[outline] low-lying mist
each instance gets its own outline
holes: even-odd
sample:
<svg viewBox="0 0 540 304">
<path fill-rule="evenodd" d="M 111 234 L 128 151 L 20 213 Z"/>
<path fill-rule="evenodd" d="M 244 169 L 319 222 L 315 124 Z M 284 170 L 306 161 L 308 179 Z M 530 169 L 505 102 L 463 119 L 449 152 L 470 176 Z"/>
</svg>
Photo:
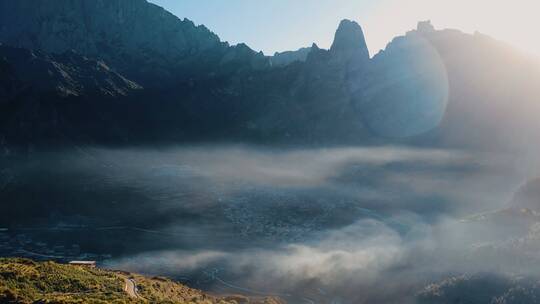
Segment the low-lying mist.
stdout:
<svg viewBox="0 0 540 304">
<path fill-rule="evenodd" d="M 81 243 L 84 250 L 111 254 L 104 262 L 107 267 L 173 277 L 218 293 L 243 293 L 277 295 L 292 303 L 335 303 L 414 302 L 416 294 L 428 284 L 451 275 L 481 272 L 534 274 L 538 269 L 530 264 L 531 229 L 518 215 L 503 222 L 476 214 L 504 209 L 511 201 L 516 190 L 535 173 L 531 163 L 517 155 L 393 146 L 381 147 L 350 147 L 319 149 L 283 149 L 237 145 L 225 146 L 196 146 L 159 149 L 111 149 L 83 147 L 68 151 L 35 154 L 29 157 L 5 160 L 0 179 L 0 200 L 4 202 L 2 222 L 11 228 L 43 230 L 36 237 L 48 240 L 51 233 L 65 235 L 63 239 Z M 528 245 L 515 247 L 516 242 Z"/>
</svg>

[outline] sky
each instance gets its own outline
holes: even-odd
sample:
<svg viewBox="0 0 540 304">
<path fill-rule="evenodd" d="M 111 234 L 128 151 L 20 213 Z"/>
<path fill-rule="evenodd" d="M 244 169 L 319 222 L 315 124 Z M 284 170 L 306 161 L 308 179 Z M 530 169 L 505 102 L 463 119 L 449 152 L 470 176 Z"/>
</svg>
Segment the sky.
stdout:
<svg viewBox="0 0 540 304">
<path fill-rule="evenodd" d="M 436 28 L 454 28 L 470 33 L 477 31 L 507 42 L 527 52 L 540 55 L 540 20 L 537 16 L 540 9 L 540 1 L 535 0 L 354 0 L 175 0 L 148 0 L 165 8 L 181 18 L 188 18 L 198 24 L 203 24 L 220 36 L 222 40 L 235 44 L 243 42 L 258 51 L 262 50 L 267 55 L 278 51 L 293 50 L 310 45 L 314 42 L 325 49 L 331 45 L 336 28 L 342 19 L 353 19 L 362 25 L 372 55 L 384 48 L 392 38 L 416 27 L 416 23 L 421 20 L 431 20 Z"/>
</svg>

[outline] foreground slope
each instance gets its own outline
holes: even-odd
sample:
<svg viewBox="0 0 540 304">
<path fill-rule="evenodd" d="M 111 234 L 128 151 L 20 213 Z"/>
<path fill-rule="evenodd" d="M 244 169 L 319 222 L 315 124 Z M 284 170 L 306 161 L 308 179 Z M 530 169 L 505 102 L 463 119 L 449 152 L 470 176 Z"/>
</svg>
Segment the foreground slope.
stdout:
<svg viewBox="0 0 540 304">
<path fill-rule="evenodd" d="M 2 258 L 0 262 L 0 303 L 149 303 L 190 303 L 211 304 L 216 303 L 223 304 L 246 303 L 275 304 L 283 303 L 278 300 L 269 298 L 251 299 L 241 296 L 215 297 L 164 278 L 158 277 L 149 278 L 139 275 L 122 272 L 59 264 L 52 262 L 36 262 L 25 259 L 8 259 Z"/>
</svg>

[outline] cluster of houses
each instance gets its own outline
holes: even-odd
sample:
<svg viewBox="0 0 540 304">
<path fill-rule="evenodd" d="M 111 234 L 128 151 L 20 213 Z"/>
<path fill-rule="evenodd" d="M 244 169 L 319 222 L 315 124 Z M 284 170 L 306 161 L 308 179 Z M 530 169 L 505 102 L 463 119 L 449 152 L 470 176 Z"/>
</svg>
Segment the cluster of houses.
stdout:
<svg viewBox="0 0 540 304">
<path fill-rule="evenodd" d="M 78 266 L 94 268 L 96 267 L 97 263 L 96 261 L 71 261 L 68 263 L 69 265 Z"/>
</svg>

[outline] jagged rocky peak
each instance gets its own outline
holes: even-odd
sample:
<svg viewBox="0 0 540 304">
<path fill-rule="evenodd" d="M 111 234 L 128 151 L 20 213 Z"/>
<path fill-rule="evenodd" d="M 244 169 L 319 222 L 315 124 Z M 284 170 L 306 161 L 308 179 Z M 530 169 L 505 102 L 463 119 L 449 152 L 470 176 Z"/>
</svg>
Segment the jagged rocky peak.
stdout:
<svg viewBox="0 0 540 304">
<path fill-rule="evenodd" d="M 324 49 L 319 48 L 317 44 L 313 43 L 309 53 L 307 55 L 306 62 L 309 64 L 314 64 L 322 62 L 327 62 L 329 57 L 328 55 L 329 51 Z"/>
<path fill-rule="evenodd" d="M 362 28 L 357 22 L 349 20 L 342 20 L 336 32 L 334 40 L 330 50 L 333 56 L 334 57 L 346 62 L 353 60 L 357 62 L 369 60 L 369 53 Z"/>
<path fill-rule="evenodd" d="M 435 31 L 435 29 L 431 22 L 431 20 L 425 20 L 427 21 L 422 21 L 418 22 L 417 29 L 418 32 L 426 33 L 430 33 Z"/>
<path fill-rule="evenodd" d="M 270 66 L 270 60 L 261 52 L 257 52 L 253 50 L 247 45 L 244 43 L 240 43 L 236 45 L 228 47 L 222 58 L 221 57 L 220 66 L 227 66 L 227 65 L 238 68 L 247 68 L 255 70 L 263 70 Z"/>
<path fill-rule="evenodd" d="M 285 66 L 290 64 L 294 62 L 305 62 L 308 56 L 312 49 L 312 47 L 304 47 L 306 48 L 301 48 L 295 51 L 276 52 L 271 58 L 271 62 L 273 66 Z"/>
</svg>

